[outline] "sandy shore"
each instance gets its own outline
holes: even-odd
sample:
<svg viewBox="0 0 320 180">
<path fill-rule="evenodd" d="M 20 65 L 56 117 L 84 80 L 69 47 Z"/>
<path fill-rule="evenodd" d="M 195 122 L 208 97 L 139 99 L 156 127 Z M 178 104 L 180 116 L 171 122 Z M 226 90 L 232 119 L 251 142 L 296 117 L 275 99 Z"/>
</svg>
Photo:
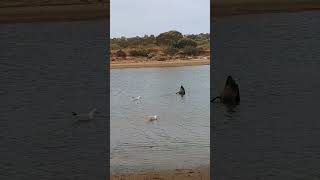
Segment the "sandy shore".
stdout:
<svg viewBox="0 0 320 180">
<path fill-rule="evenodd" d="M 119 174 L 113 175 L 111 176 L 111 180 L 209 180 L 210 178 L 210 171 L 209 166 L 207 167 L 203 167 L 195 169 L 181 169 L 162 171 L 146 172 L 142 172 L 123 174 Z"/>
<path fill-rule="evenodd" d="M 226 3 L 212 3 L 211 6 L 211 16 L 214 17 L 232 16 L 235 15 L 258 14 L 270 13 L 291 12 L 305 11 L 316 10 L 320 10 L 320 1 L 314 2 L 316 1 L 310 2 L 289 2 L 291 1 L 285 2 L 269 2 L 265 1 L 267 2 L 251 3 L 253 2 L 247 3 L 236 3 L 232 2 Z"/>
<path fill-rule="evenodd" d="M 91 4 L 68 4 L 62 5 L 64 4 L 54 5 L 38 5 L 28 6 L 24 5 L 10 6 L 3 6 L 5 5 L 0 6 L 0 23 L 11 23 L 30 22 L 53 21 L 73 21 L 78 20 L 101 19 L 107 19 L 109 16 L 109 4 L 105 3 L 93 3 Z"/>
<path fill-rule="evenodd" d="M 197 59 L 195 60 L 179 60 L 161 61 L 157 61 L 139 62 L 112 62 L 110 65 L 111 69 L 134 68 L 138 68 L 155 67 L 172 67 L 187 66 L 204 65 L 208 65 L 210 64 L 210 60 L 208 59 Z"/>
</svg>

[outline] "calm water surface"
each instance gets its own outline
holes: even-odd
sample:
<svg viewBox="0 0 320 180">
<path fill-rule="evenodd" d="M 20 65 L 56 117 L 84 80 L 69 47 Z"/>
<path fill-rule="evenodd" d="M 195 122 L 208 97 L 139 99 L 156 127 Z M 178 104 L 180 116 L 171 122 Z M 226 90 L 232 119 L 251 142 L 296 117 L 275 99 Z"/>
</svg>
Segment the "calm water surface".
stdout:
<svg viewBox="0 0 320 180">
<path fill-rule="evenodd" d="M 239 81 L 241 100 L 241 104 L 235 108 L 228 108 L 218 103 L 211 104 L 211 112 L 214 137 L 213 141 L 215 165 L 213 176 L 217 179 L 270 179 L 274 180 L 297 179 L 320 179 L 320 120 L 319 116 L 320 96 L 320 12 L 304 12 L 300 13 L 291 13 L 256 15 L 240 16 L 220 18 L 213 21 L 214 45 L 213 61 L 211 79 L 211 90 L 212 96 L 218 94 L 223 87 L 227 75 L 231 75 Z"/>
<path fill-rule="evenodd" d="M 107 153 L 108 122 L 106 116 L 106 88 L 105 63 L 103 59 L 106 55 L 105 43 L 107 28 L 107 22 L 101 21 L 85 21 L 81 22 L 36 23 L 24 24 L 0 24 L 0 116 L 0 180 L 42 179 L 55 180 L 105 179 L 107 171 L 107 164 L 108 160 Z M 70 115 L 72 111 L 86 113 L 95 106 L 100 112 L 93 123 L 76 123 L 76 119 Z"/>
<path fill-rule="evenodd" d="M 111 70 L 111 98 L 111 141 L 110 145 L 111 151 L 111 172 L 125 172 L 133 170 L 143 170 L 185 168 L 200 166 L 209 164 L 210 136 L 209 87 L 209 66 L 195 66 L 191 67 L 157 68 L 123 69 L 118 69 Z M 175 94 L 179 89 L 181 84 L 185 87 L 186 94 L 183 98 Z M 157 115 L 161 118 L 155 122 L 148 122 L 147 120 L 150 115 Z M 131 96 L 140 96 L 143 98 L 139 101 L 132 101 Z"/>
</svg>

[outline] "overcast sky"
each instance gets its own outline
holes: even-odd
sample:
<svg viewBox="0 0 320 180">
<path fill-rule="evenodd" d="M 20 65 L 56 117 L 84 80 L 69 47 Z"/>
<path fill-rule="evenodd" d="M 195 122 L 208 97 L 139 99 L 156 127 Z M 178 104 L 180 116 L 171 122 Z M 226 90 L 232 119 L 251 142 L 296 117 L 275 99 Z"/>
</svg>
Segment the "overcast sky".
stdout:
<svg viewBox="0 0 320 180">
<path fill-rule="evenodd" d="M 210 0 L 111 0 L 111 5 L 110 12 L 111 10 L 110 20 L 111 30 L 110 28 L 111 37 L 119 37 L 123 36 L 130 37 L 148 35 L 152 34 L 157 35 L 162 32 L 172 30 L 176 30 L 185 34 L 210 33 Z"/>
</svg>

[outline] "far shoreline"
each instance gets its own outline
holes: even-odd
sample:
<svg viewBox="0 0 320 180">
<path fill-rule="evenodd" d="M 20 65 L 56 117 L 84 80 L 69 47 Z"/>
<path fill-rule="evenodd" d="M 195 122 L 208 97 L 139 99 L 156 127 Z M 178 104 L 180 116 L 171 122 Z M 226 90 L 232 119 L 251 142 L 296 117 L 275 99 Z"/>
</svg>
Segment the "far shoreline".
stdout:
<svg viewBox="0 0 320 180">
<path fill-rule="evenodd" d="M 192 59 L 190 60 L 178 60 L 162 61 L 158 61 L 140 62 L 123 62 L 115 63 L 111 62 L 110 65 L 110 69 L 117 69 L 136 68 L 146 68 L 165 67 L 176 67 L 189 66 L 206 65 L 210 65 L 210 59 Z"/>
</svg>

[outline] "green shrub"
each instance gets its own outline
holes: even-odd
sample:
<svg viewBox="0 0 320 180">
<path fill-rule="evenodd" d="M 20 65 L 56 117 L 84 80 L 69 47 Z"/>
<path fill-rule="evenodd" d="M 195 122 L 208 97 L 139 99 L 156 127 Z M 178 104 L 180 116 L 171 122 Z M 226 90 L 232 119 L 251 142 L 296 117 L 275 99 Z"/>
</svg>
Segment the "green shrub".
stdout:
<svg viewBox="0 0 320 180">
<path fill-rule="evenodd" d="M 176 48 L 180 48 L 180 49 L 185 47 L 188 46 L 193 47 L 197 47 L 198 43 L 197 45 L 197 42 L 189 38 L 185 38 L 187 37 L 183 38 L 177 41 L 174 45 Z"/>
<path fill-rule="evenodd" d="M 156 37 L 156 41 L 158 45 L 163 46 L 170 46 L 177 42 L 178 40 L 183 38 L 183 37 L 182 33 L 181 33 L 177 31 L 167 31 L 169 32 L 165 32 L 160 34 Z"/>
<path fill-rule="evenodd" d="M 112 50 L 117 50 L 121 48 L 118 44 L 115 44 L 111 43 L 110 48 Z"/>
<path fill-rule="evenodd" d="M 132 56 L 137 56 L 148 57 L 148 54 L 151 52 L 145 49 L 132 49 L 134 50 L 129 50 L 129 55 Z"/>
<path fill-rule="evenodd" d="M 171 55 L 175 55 L 178 51 L 178 49 L 172 46 L 165 48 L 163 51 L 164 54 Z"/>
<path fill-rule="evenodd" d="M 195 56 L 199 55 L 200 51 L 197 47 L 189 46 L 185 46 L 182 51 L 183 53 L 183 54 L 191 56 Z"/>
<path fill-rule="evenodd" d="M 120 49 L 121 50 L 119 50 L 114 54 L 118 57 L 122 57 L 125 58 L 127 55 L 125 52 Z"/>
</svg>

